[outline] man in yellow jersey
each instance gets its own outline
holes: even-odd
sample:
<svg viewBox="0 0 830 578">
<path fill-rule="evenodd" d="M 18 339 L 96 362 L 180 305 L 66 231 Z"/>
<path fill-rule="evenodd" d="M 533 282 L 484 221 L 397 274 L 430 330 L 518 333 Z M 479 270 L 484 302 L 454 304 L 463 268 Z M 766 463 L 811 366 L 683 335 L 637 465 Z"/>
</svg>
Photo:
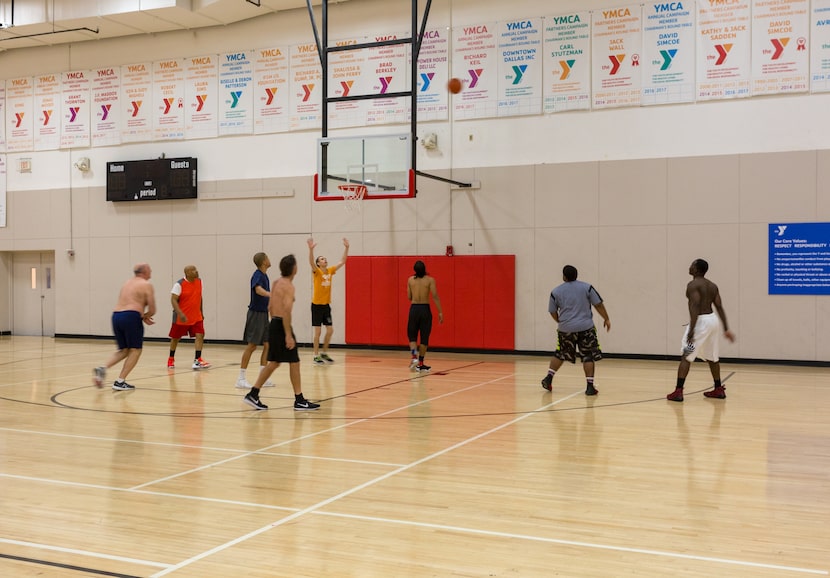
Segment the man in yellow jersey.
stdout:
<svg viewBox="0 0 830 578">
<path fill-rule="evenodd" d="M 348 257 L 349 243 L 347 239 L 343 238 L 344 251 L 340 262 L 333 266 L 329 266 L 326 257 L 320 256 L 314 258 L 314 249 L 316 245 L 312 237 L 307 242 L 309 249 L 309 262 L 312 269 L 313 279 L 313 292 L 311 310 L 313 333 L 313 364 L 322 365 L 327 362 L 332 364 L 334 360 L 328 355 L 329 344 L 333 333 L 333 326 L 330 303 L 331 299 L 332 278 L 338 269 L 344 266 Z M 321 330 L 322 326 L 326 326 L 326 332 L 324 336 L 322 354 L 319 350 Z"/>
</svg>

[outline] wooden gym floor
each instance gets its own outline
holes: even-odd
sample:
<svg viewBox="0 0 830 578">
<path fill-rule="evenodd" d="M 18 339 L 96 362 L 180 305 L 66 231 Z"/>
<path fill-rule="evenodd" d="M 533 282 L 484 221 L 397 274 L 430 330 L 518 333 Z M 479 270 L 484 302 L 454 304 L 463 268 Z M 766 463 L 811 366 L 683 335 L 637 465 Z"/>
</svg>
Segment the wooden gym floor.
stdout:
<svg viewBox="0 0 830 578">
<path fill-rule="evenodd" d="M 693 365 L 682 405 L 664 400 L 673 388 L 676 362 L 605 360 L 597 365 L 597 398 L 585 398 L 581 367 L 566 365 L 555 378 L 553 394 L 538 385 L 548 365 L 544 357 L 430 354 L 431 375 L 409 373 L 407 352 L 333 350 L 334 365 L 313 367 L 309 348 L 301 351 L 305 395 L 323 404 L 317 413 L 294 413 L 286 366 L 275 371 L 276 387 L 263 389 L 262 398 L 272 409 L 258 412 L 240 402 L 244 391 L 234 389 L 242 347 L 208 345 L 203 355 L 214 367 L 200 372 L 191 371 L 193 343 L 180 343 L 177 370 L 166 370 L 167 344 L 150 342 L 130 379 L 137 391 L 116 392 L 91 386 L 91 369 L 111 354 L 112 342 L 3 336 L 0 345 L 0 576 L 344 577 L 711 576 L 748 577 L 827 576 L 830 569 L 830 419 L 830 383 L 827 368 L 723 364 L 728 400 L 709 400 L 701 395 L 711 384 L 706 364 Z"/>
</svg>

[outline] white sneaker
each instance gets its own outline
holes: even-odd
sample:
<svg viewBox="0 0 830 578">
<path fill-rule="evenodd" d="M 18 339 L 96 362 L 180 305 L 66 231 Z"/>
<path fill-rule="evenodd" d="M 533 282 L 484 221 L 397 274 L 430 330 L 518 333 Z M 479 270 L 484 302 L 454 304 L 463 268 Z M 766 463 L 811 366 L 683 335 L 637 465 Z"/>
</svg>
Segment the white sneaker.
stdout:
<svg viewBox="0 0 830 578">
<path fill-rule="evenodd" d="M 275 385 L 269 378 L 263 385 L 263 387 L 274 387 Z"/>
<path fill-rule="evenodd" d="M 239 389 L 251 389 L 252 385 L 244 378 L 241 378 L 237 380 L 236 385 L 235 387 Z"/>
</svg>

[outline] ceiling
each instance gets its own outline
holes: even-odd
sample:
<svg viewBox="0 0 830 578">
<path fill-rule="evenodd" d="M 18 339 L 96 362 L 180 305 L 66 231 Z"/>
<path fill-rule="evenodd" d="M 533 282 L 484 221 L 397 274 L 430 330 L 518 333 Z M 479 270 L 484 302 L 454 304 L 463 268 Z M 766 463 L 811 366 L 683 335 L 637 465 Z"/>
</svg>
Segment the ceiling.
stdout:
<svg viewBox="0 0 830 578">
<path fill-rule="evenodd" d="M 226 25 L 270 13 L 307 7 L 307 0 L 0 0 L 0 44 L 0 51 L 59 44 L 75 43 L 90 40 Z M 322 0 L 312 0 L 313 5 L 320 5 Z M 329 0 L 338 3 L 348 0 Z"/>
</svg>

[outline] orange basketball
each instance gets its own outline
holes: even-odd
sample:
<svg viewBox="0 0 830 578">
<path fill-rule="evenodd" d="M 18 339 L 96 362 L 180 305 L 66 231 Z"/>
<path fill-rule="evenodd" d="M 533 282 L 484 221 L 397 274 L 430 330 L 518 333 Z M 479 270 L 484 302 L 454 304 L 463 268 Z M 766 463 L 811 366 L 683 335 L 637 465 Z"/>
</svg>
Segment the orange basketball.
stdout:
<svg viewBox="0 0 830 578">
<path fill-rule="evenodd" d="M 463 85 L 460 79 L 454 77 L 449 80 L 447 84 L 447 88 L 451 93 L 455 94 L 459 93 L 462 89 Z"/>
</svg>

